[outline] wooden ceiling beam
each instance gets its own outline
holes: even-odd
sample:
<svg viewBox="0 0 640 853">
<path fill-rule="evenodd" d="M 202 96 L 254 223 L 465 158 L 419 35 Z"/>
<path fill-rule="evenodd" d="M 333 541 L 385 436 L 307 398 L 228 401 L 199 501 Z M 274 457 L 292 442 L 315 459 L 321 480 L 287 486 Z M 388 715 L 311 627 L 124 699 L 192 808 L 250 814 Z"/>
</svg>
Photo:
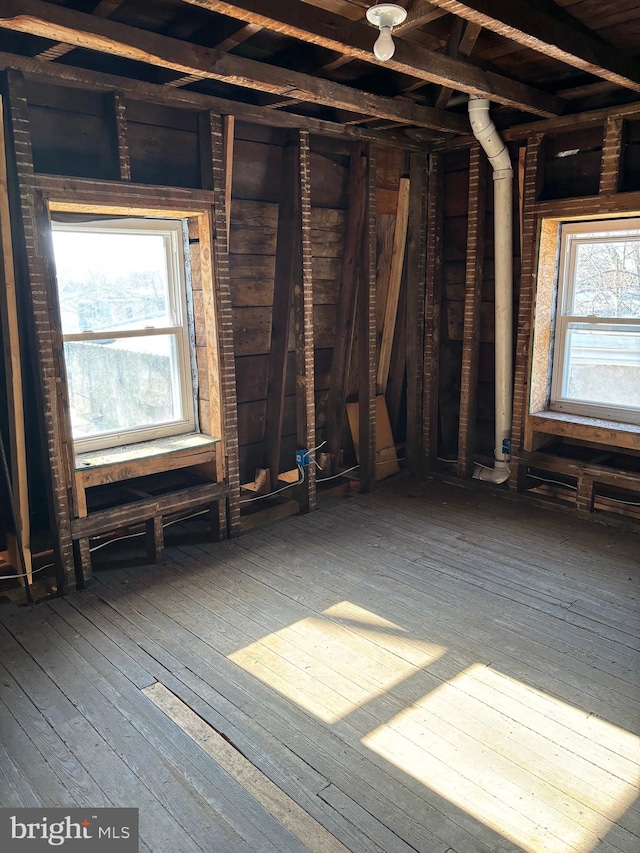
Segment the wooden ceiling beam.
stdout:
<svg viewBox="0 0 640 853">
<path fill-rule="evenodd" d="M 41 37 L 50 38 L 76 46 L 165 68 L 183 75 L 194 75 L 202 79 L 211 79 L 300 101 L 332 107 L 452 133 L 462 133 L 468 130 L 466 119 L 456 114 L 355 90 L 347 86 L 252 60 L 229 55 L 204 47 L 71 10 L 38 0 L 5 0 L 0 10 L 0 27 Z"/>
<path fill-rule="evenodd" d="M 230 51 L 240 44 L 247 40 L 263 28 L 256 25 L 246 24 L 238 29 L 234 34 L 222 40 L 213 46 L 216 51 L 226 52 Z M 192 84 L 202 79 L 200 75 L 196 74 L 189 74 L 165 84 L 171 87 L 177 88 Z"/>
<path fill-rule="evenodd" d="M 575 29 L 570 24 L 519 0 L 432 0 L 433 4 L 446 11 L 479 25 L 519 44 L 624 87 L 640 92 L 640 64 L 598 37 L 585 32 L 583 27 L 577 20 Z"/>
<path fill-rule="evenodd" d="M 52 61 L 65 55 L 75 47 L 62 42 L 58 42 L 39 54 L 38 58 L 48 61 Z M 97 16 L 106 18 L 122 4 L 125 0 L 100 0 L 90 14 Z"/>
<path fill-rule="evenodd" d="M 450 37 L 450 44 L 448 47 L 448 54 L 454 56 L 469 56 L 472 52 L 482 29 L 479 25 L 457 18 Z M 434 103 L 435 107 L 441 109 L 446 108 L 454 91 L 449 87 L 441 87 L 440 91 Z"/>
<path fill-rule="evenodd" d="M 222 115 L 233 115 L 240 120 L 269 127 L 298 129 L 302 127 L 319 136 L 346 139 L 366 140 L 410 150 L 421 150 L 423 146 L 422 140 L 417 142 L 403 135 L 366 128 L 352 128 L 343 124 L 290 113 L 281 113 L 268 107 L 244 103 L 201 93 L 168 88 L 162 85 L 106 73 L 93 71 L 59 63 L 53 64 L 35 58 L 0 52 L 0 68 L 20 71 L 29 79 L 39 83 L 108 92 L 116 91 L 133 101 L 141 101 L 195 111 L 212 111 Z"/>
<path fill-rule="evenodd" d="M 404 23 L 394 28 L 394 33 L 399 36 L 425 25 L 444 16 L 447 13 L 426 0 L 415 0 L 408 9 L 407 17 Z"/>
<path fill-rule="evenodd" d="M 498 74 L 431 50 L 415 42 L 397 39 L 395 55 L 389 60 L 381 64 L 374 56 L 372 50 L 376 32 L 368 25 L 352 21 L 294 0 L 242 0 L 242 4 L 225 0 L 184 0 L 194 5 L 250 23 L 258 24 L 264 28 L 298 40 L 319 45 L 333 51 L 412 77 L 482 97 L 522 110 L 544 116 L 561 115 L 566 105 L 561 99 Z"/>
</svg>

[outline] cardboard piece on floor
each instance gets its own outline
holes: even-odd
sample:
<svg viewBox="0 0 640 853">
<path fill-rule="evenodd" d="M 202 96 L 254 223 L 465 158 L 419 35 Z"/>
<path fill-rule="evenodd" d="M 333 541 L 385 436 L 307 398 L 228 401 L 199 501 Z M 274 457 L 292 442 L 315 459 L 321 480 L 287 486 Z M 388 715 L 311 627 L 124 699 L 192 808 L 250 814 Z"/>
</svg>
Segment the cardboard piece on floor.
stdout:
<svg viewBox="0 0 640 853">
<path fill-rule="evenodd" d="M 399 467 L 385 397 L 379 394 L 376 398 L 376 480 L 381 480 L 399 471 Z M 356 455 L 359 462 L 359 403 L 346 403 L 347 416 Z"/>
</svg>

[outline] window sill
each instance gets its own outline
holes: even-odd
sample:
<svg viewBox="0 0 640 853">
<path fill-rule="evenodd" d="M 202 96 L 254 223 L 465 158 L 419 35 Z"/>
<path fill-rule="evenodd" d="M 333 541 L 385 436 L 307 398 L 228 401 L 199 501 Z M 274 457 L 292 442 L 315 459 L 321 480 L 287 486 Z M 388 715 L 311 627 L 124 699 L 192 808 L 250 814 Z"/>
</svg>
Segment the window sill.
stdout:
<svg viewBox="0 0 640 853">
<path fill-rule="evenodd" d="M 129 479 L 140 476 L 208 463 L 215 460 L 217 445 L 220 439 L 198 433 L 188 433 L 113 448 L 76 454 L 75 468 L 76 479 L 83 488 Z"/>
<path fill-rule="evenodd" d="M 529 426 L 526 450 L 533 450 L 533 432 L 542 433 L 577 439 L 616 447 L 640 450 L 640 427 L 636 425 L 588 417 L 567 413 L 546 411 L 532 413 L 528 416 Z"/>
</svg>

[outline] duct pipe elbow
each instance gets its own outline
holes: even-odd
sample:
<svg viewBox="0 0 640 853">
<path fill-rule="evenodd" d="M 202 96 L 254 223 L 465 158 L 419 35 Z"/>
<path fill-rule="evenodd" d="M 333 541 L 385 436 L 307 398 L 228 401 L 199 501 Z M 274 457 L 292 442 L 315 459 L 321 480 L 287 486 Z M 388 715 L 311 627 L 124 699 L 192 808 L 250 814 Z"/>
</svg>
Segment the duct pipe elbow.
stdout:
<svg viewBox="0 0 640 853">
<path fill-rule="evenodd" d="M 492 165 L 494 181 L 513 176 L 510 157 L 505 144 L 501 138 L 489 113 L 490 100 L 470 97 L 468 104 L 469 119 L 474 136 L 479 141 Z"/>
<path fill-rule="evenodd" d="M 497 467 L 497 462 L 495 468 L 488 468 L 479 464 L 475 464 L 472 476 L 475 479 L 500 484 L 506 482 L 509 477 L 510 473 L 509 467 L 505 465 L 505 467 Z"/>
</svg>

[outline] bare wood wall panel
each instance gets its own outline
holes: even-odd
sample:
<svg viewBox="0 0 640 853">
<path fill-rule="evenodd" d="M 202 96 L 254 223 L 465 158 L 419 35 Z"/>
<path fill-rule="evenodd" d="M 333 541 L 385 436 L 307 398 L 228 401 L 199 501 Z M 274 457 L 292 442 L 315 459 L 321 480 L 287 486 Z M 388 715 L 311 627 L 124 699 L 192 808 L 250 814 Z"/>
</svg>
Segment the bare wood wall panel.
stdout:
<svg viewBox="0 0 640 853">
<path fill-rule="evenodd" d="M 56 325 L 51 315 L 52 303 L 46 256 L 46 236 L 42 233 L 45 223 L 42 209 L 37 200 L 27 103 L 22 90 L 23 81 L 20 73 L 8 72 L 6 79 L 8 91 L 8 117 L 19 196 L 19 225 L 14 243 L 23 246 L 26 256 L 23 260 L 23 273 L 28 286 L 40 383 L 40 395 L 43 438 L 50 480 L 51 522 L 51 533 L 56 554 L 56 568 L 60 592 L 67 592 L 75 588 L 76 582 L 70 527 L 70 498 L 73 451 L 69 445 L 70 437 L 64 421 L 60 416 L 59 383 L 64 369 L 55 334 Z"/>
<path fill-rule="evenodd" d="M 354 143 L 351 149 L 348 188 L 349 207 L 346 223 L 335 336 L 332 359 L 331 377 L 327 407 L 326 435 L 328 451 L 331 455 L 332 473 L 337 470 L 341 444 L 346 394 L 346 383 L 354 338 L 357 295 L 365 231 L 367 160 L 365 145 Z"/>
<path fill-rule="evenodd" d="M 472 472 L 473 455 L 475 451 L 475 426 L 479 351 L 481 331 L 480 317 L 483 281 L 487 169 L 486 158 L 479 145 L 473 147 L 470 153 L 466 275 L 465 289 L 460 408 L 458 445 L 458 475 L 468 477 Z"/>
<path fill-rule="evenodd" d="M 299 178 L 300 156 L 299 139 L 297 134 L 291 134 L 281 152 L 281 176 L 276 245 L 274 286 L 270 328 L 269 365 L 264 438 L 264 464 L 270 470 L 272 488 L 275 488 L 281 471 L 281 444 L 287 363 L 291 328 L 291 309 L 294 287 L 300 287 L 302 268 L 300 182 Z M 285 464 L 284 471 L 294 466 L 292 459 L 289 464 Z"/>
</svg>

